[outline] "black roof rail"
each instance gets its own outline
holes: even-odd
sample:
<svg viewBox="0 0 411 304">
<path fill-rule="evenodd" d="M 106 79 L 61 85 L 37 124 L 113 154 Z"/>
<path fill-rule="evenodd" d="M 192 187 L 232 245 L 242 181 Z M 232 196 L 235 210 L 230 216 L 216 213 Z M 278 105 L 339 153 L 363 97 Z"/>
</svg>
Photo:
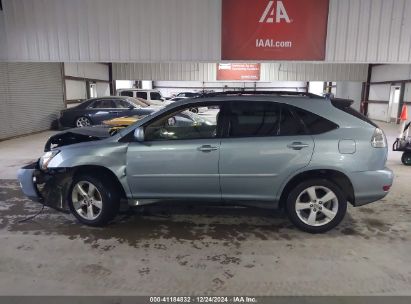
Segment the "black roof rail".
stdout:
<svg viewBox="0 0 411 304">
<path fill-rule="evenodd" d="M 214 97 L 232 95 L 236 96 L 249 95 L 268 95 L 289 96 L 300 96 L 312 98 L 323 98 L 325 97 L 321 96 L 311 93 L 306 92 L 284 91 L 249 91 L 245 90 L 243 91 L 235 91 L 217 92 L 205 93 L 201 93 L 199 97 Z"/>
</svg>

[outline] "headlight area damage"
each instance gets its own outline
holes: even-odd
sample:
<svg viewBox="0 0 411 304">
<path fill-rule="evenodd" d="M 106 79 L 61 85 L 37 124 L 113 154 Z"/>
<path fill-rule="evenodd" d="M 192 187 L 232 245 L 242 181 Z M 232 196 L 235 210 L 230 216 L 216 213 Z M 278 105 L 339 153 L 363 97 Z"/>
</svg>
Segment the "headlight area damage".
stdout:
<svg viewBox="0 0 411 304">
<path fill-rule="evenodd" d="M 20 169 L 18 173 L 18 177 L 23 193 L 30 199 L 44 205 L 64 212 L 69 213 L 69 209 L 66 202 L 69 187 L 71 183 L 73 175 L 71 170 L 65 168 L 53 169 L 45 171 L 39 169 L 39 161 L 28 165 Z"/>
<path fill-rule="evenodd" d="M 39 160 L 18 170 L 18 177 L 23 193 L 31 200 L 42 203 L 46 206 L 65 212 L 70 212 L 66 201 L 69 188 L 71 184 L 74 172 L 73 168 L 48 168 L 49 163 L 60 151 L 56 148 L 73 144 L 104 139 L 110 136 L 110 129 L 106 127 L 86 127 L 84 128 L 70 129 L 51 136 L 45 145 L 44 151 L 46 152 Z"/>
<path fill-rule="evenodd" d="M 46 143 L 44 151 L 47 152 L 58 147 L 65 146 L 78 143 L 98 140 L 110 137 L 110 127 L 105 127 L 100 126 L 96 127 L 88 127 L 72 129 L 67 130 L 59 133 L 50 137 Z"/>
</svg>

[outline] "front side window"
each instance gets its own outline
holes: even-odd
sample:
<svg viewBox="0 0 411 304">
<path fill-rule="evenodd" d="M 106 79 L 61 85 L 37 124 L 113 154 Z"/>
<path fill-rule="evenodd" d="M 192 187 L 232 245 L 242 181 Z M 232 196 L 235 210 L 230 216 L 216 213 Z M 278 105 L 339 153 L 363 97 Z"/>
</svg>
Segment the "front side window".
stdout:
<svg viewBox="0 0 411 304">
<path fill-rule="evenodd" d="M 217 124 L 220 108 L 218 107 L 208 114 L 206 118 L 193 113 L 189 112 L 189 106 L 165 115 L 152 122 L 145 127 L 145 140 L 148 141 L 175 140 L 206 139 L 216 138 L 218 133 L 217 130 Z"/>
<path fill-rule="evenodd" d="M 231 105 L 231 109 L 228 114 L 229 128 L 229 137 L 250 137 L 273 136 L 278 135 L 280 118 L 280 107 L 277 103 L 269 102 L 243 101 L 245 102 L 235 102 Z"/>
</svg>

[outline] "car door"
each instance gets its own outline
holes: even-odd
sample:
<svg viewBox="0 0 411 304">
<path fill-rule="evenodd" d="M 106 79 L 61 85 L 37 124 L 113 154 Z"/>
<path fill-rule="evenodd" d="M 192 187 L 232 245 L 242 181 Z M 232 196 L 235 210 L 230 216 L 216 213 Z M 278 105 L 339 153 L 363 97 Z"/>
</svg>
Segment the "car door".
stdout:
<svg viewBox="0 0 411 304">
<path fill-rule="evenodd" d="M 131 141 L 128 146 L 127 157 L 127 178 L 134 198 L 159 198 L 176 199 L 191 198 L 213 200 L 221 200 L 221 196 L 218 167 L 221 136 L 220 125 L 216 120 L 199 124 L 194 121 L 190 124 L 180 123 L 179 114 L 190 109 L 190 105 L 172 109 L 155 118 L 144 125 L 145 138 L 144 142 Z"/>
<path fill-rule="evenodd" d="M 290 174 L 307 165 L 312 157 L 314 143 L 312 137 L 305 133 L 303 124 L 294 117 L 292 113 L 287 107 L 275 102 L 240 101 L 232 102 L 226 119 L 228 130 L 221 142 L 220 151 L 220 175 L 222 195 L 223 200 L 275 200 L 278 190 L 283 182 Z"/>
<path fill-rule="evenodd" d="M 88 108 L 93 124 L 101 124 L 103 121 L 112 119 L 117 117 L 118 113 L 119 113 L 119 109 L 117 109 L 113 101 L 113 100 L 107 98 L 103 98 L 97 100 L 93 103 Z"/>
</svg>

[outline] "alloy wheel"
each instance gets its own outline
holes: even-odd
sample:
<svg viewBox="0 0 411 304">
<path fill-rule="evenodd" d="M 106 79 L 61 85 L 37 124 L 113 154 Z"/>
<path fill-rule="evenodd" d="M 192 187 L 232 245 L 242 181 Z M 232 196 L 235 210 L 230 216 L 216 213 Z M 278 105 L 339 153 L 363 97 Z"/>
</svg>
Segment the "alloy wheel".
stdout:
<svg viewBox="0 0 411 304">
<path fill-rule="evenodd" d="M 326 187 L 322 186 L 310 186 L 302 191 L 298 196 L 295 203 L 295 210 L 299 219 L 306 224 L 312 226 L 322 226 L 327 224 L 333 220 L 336 216 L 338 211 L 338 199 L 336 194 L 330 189 Z"/>
<path fill-rule="evenodd" d="M 78 181 L 74 186 L 72 192 L 72 201 L 74 208 L 75 212 L 81 217 L 87 220 L 94 220 L 99 216 L 102 211 L 102 198 L 100 193 L 96 187 L 91 182 L 85 181 Z"/>
<path fill-rule="evenodd" d="M 76 121 L 76 126 L 79 127 L 84 127 L 89 126 L 91 125 L 90 120 L 86 117 L 79 117 Z"/>
</svg>

